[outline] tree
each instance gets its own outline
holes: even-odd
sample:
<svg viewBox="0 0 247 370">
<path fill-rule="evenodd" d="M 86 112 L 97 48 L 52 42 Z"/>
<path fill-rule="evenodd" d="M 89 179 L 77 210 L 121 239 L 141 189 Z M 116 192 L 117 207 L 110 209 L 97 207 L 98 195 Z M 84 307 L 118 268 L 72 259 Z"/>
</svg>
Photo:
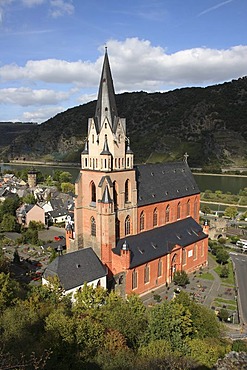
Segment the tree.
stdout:
<svg viewBox="0 0 247 370">
<path fill-rule="evenodd" d="M 7 213 L 3 215 L 3 218 L 1 224 L 1 229 L 6 232 L 16 231 L 17 225 L 15 216 L 12 215 Z"/>
<path fill-rule="evenodd" d="M 229 313 L 227 309 L 223 308 L 221 310 L 220 308 L 220 312 L 219 310 L 218 316 L 221 320 L 226 322 L 229 316 Z"/>
<path fill-rule="evenodd" d="M 203 206 L 202 204 L 201 210 L 205 215 L 210 214 L 211 214 L 211 210 L 210 207 L 205 204 Z"/>
<path fill-rule="evenodd" d="M 176 271 L 173 277 L 173 280 L 175 284 L 182 286 L 184 286 L 189 283 L 189 278 L 187 274 L 183 269 L 180 273 L 180 271 Z"/>
<path fill-rule="evenodd" d="M 218 358 L 224 356 L 225 352 L 226 354 L 226 349 L 224 345 L 222 345 L 220 341 L 215 339 L 210 338 L 204 339 L 200 339 L 196 338 L 198 339 L 193 339 L 188 343 L 189 347 L 189 351 L 188 351 L 191 357 L 196 360 L 201 364 L 210 368 L 215 364 Z"/>
<path fill-rule="evenodd" d="M 65 182 L 61 183 L 61 191 L 64 193 L 75 193 L 75 185 L 72 184 L 68 182 Z"/>
<path fill-rule="evenodd" d="M 24 196 L 22 200 L 23 200 L 23 203 L 30 204 L 36 204 L 36 200 L 33 194 L 29 193 L 31 194 L 26 194 L 28 195 Z"/>
<path fill-rule="evenodd" d="M 227 263 L 227 262 L 229 258 L 230 257 L 228 252 L 224 249 L 221 247 L 220 249 L 219 247 L 216 253 L 216 259 L 218 263 L 223 264 Z"/>
<path fill-rule="evenodd" d="M 227 217 L 231 217 L 229 218 L 233 219 L 237 216 L 238 212 L 237 207 L 228 206 L 230 207 L 226 207 L 224 214 Z"/>
<path fill-rule="evenodd" d="M 222 278 L 227 278 L 229 275 L 229 268 L 228 270 L 227 266 L 222 266 L 220 274 L 221 279 Z"/>
<path fill-rule="evenodd" d="M 61 172 L 59 176 L 59 182 L 62 183 L 67 183 L 71 181 L 72 177 L 72 176 L 69 172 L 63 171 L 65 172 Z"/>
<path fill-rule="evenodd" d="M 16 215 L 16 211 L 20 204 L 20 199 L 17 194 L 15 196 L 10 198 L 6 198 L 0 206 L 0 221 L 2 221 L 3 217 L 5 214 L 9 214 L 14 216 Z"/>
</svg>

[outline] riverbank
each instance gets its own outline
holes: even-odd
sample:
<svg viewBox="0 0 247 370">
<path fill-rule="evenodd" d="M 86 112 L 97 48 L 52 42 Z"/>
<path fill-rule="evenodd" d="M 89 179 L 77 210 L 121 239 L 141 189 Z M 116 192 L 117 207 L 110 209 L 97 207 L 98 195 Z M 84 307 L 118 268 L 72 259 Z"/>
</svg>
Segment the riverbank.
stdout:
<svg viewBox="0 0 247 370">
<path fill-rule="evenodd" d="M 64 162 L 58 162 L 46 161 L 48 162 L 40 161 L 26 161 L 16 160 L 12 160 L 8 162 L 1 162 L 1 164 L 6 166 L 10 165 L 29 166 L 40 166 L 47 167 L 45 166 L 59 167 L 63 167 L 80 168 L 80 163 Z"/>
</svg>

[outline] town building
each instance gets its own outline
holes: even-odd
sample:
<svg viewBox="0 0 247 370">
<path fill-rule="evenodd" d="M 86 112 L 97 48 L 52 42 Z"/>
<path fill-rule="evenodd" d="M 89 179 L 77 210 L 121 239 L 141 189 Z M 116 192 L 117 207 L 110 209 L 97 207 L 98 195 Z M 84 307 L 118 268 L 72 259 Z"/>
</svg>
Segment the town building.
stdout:
<svg viewBox="0 0 247 370">
<path fill-rule="evenodd" d="M 126 132 L 126 119 L 118 117 L 114 88 L 108 56 L 106 49 L 104 60 L 97 101 L 95 116 L 88 120 L 88 133 L 84 150 L 81 156 L 81 170 L 76 184 L 76 194 L 74 214 L 74 226 L 68 222 L 66 228 L 67 247 L 68 253 L 83 248 L 91 247 L 108 270 L 108 287 L 113 288 L 123 295 L 133 292 L 140 294 L 152 290 L 161 285 L 170 283 L 176 271 L 182 271 L 191 272 L 207 265 L 208 238 L 199 224 L 200 192 L 188 165 L 186 154 L 183 161 L 170 163 L 134 165 L 134 154 L 130 147 L 130 142 Z"/>
</svg>

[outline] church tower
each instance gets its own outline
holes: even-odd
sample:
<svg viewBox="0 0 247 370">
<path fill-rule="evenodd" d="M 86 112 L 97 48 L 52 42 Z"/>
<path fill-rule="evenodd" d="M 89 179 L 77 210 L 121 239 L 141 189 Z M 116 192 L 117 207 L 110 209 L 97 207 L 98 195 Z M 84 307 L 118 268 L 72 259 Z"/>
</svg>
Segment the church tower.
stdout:
<svg viewBox="0 0 247 370">
<path fill-rule="evenodd" d="M 76 185 L 75 218 L 75 238 L 71 238 L 68 250 L 74 250 L 86 247 L 92 247 L 104 264 L 108 267 L 109 275 L 113 272 L 112 259 L 112 248 L 115 248 L 117 240 L 125 236 L 127 227 L 128 234 L 136 234 L 137 230 L 137 189 L 135 171 L 133 167 L 134 155 L 130 148 L 130 143 L 126 133 L 126 119 L 118 117 L 113 81 L 108 56 L 106 48 L 104 59 L 97 100 L 95 116 L 88 120 L 88 132 L 84 149 L 81 155 L 81 170 Z"/>
</svg>

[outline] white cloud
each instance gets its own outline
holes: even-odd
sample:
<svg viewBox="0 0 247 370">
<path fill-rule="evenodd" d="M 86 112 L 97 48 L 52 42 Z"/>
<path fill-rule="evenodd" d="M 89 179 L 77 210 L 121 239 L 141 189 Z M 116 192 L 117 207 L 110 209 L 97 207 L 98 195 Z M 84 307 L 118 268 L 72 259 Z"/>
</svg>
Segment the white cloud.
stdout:
<svg viewBox="0 0 247 370">
<path fill-rule="evenodd" d="M 247 75 L 247 45 L 241 45 L 226 49 L 195 48 L 180 51 L 169 55 L 163 48 L 152 46 L 149 41 L 136 38 L 130 38 L 122 42 L 115 40 L 110 40 L 107 44 L 115 85 L 118 90 L 157 90 L 171 88 L 175 88 L 181 86 L 203 85 L 217 83 L 229 80 Z M 47 84 L 68 84 L 82 88 L 97 87 L 99 80 L 103 56 L 102 56 L 94 63 L 80 61 L 70 62 L 62 60 L 51 59 L 36 61 L 29 60 L 24 66 L 19 66 L 15 64 L 5 65 L 0 68 L 0 81 L 4 82 L 9 81 L 18 82 L 18 80 L 27 85 L 31 83 L 43 82 Z"/>
<path fill-rule="evenodd" d="M 55 107 L 46 107 L 40 108 L 36 110 L 32 111 L 25 111 L 20 118 L 18 118 L 19 121 L 30 122 L 35 122 L 40 123 L 45 121 L 59 113 L 65 110 L 65 108 L 61 106 L 57 106 Z"/>
<path fill-rule="evenodd" d="M 15 104 L 23 107 L 26 106 L 48 105 L 52 105 L 56 104 L 61 101 L 66 100 L 70 97 L 70 93 L 60 92 L 55 91 L 51 90 L 42 89 L 38 90 L 33 90 L 30 88 L 20 87 L 22 88 L 12 88 L 0 89 L 0 104 Z"/>
<path fill-rule="evenodd" d="M 40 5 L 46 2 L 46 0 L 22 0 L 23 5 L 28 7 L 32 7 L 35 6 Z"/>
<path fill-rule="evenodd" d="M 51 9 L 50 12 L 52 16 L 54 18 L 62 16 L 67 14 L 70 15 L 74 13 L 74 6 L 72 2 L 73 1 L 67 0 L 69 1 L 59 0 L 50 0 Z"/>
</svg>

